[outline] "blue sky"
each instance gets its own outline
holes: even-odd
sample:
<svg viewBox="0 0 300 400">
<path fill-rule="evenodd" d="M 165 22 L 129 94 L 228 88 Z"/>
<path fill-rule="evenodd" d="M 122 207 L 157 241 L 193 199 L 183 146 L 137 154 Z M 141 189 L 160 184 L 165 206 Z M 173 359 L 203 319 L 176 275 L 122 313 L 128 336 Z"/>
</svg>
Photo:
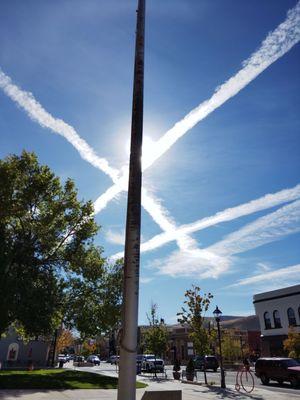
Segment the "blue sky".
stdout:
<svg viewBox="0 0 300 400">
<path fill-rule="evenodd" d="M 141 257 L 140 322 L 145 322 L 151 301 L 158 303 L 160 315 L 173 324 L 184 299 L 184 291 L 194 284 L 214 294 L 213 306 L 218 305 L 226 315 L 253 315 L 252 296 L 256 293 L 299 283 L 300 269 L 300 196 L 299 117 L 300 81 L 299 68 L 300 54 L 299 39 L 300 7 L 295 0 L 277 1 L 201 0 L 149 0 L 147 4 L 145 64 L 145 104 L 144 115 L 145 157 L 151 165 L 144 172 L 144 209 L 142 215 L 143 251 Z M 95 200 L 114 184 L 118 194 L 105 204 L 102 196 L 97 204 L 97 220 L 102 228 L 95 242 L 104 247 L 106 257 L 122 252 L 126 205 L 126 191 L 122 191 L 122 177 L 128 158 L 131 111 L 136 0 L 77 0 L 71 1 L 3 0 L 0 11 L 0 156 L 4 157 L 11 153 L 19 153 L 24 149 L 37 152 L 41 162 L 49 165 L 63 180 L 69 177 L 75 180 L 81 198 Z"/>
</svg>

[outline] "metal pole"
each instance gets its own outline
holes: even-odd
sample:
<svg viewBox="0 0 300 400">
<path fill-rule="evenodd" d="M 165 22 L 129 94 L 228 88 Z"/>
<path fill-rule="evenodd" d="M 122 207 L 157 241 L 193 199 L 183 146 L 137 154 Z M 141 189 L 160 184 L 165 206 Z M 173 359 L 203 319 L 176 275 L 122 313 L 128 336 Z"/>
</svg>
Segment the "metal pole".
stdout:
<svg viewBox="0 0 300 400">
<path fill-rule="evenodd" d="M 221 378 L 221 388 L 226 388 L 225 381 L 225 377 L 223 365 L 222 351 L 221 346 L 221 338 L 220 327 L 219 320 L 217 320 L 218 336 L 219 346 L 220 360 Z"/>
<path fill-rule="evenodd" d="M 138 1 L 135 55 L 134 78 L 132 112 L 131 143 L 127 209 L 126 230 L 124 264 L 123 308 L 122 313 L 122 327 L 120 345 L 120 355 L 118 393 L 118 400 L 136 400 L 136 361 L 137 339 L 138 307 L 139 281 L 140 249 L 141 202 L 141 191 L 142 175 L 141 168 L 142 146 L 143 120 L 143 98 L 144 62 L 145 0 Z"/>
<path fill-rule="evenodd" d="M 242 360 L 244 359 L 243 349 L 242 336 L 241 334 L 240 336 L 240 346 L 241 350 Z"/>
</svg>

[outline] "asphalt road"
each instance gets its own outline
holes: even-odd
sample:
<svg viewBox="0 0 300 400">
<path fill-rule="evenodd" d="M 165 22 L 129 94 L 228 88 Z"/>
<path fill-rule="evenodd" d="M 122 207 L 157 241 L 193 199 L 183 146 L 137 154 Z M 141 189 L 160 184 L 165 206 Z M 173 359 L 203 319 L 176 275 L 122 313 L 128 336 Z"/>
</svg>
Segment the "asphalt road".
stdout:
<svg viewBox="0 0 300 400">
<path fill-rule="evenodd" d="M 292 389 L 288 383 L 280 386 L 277 382 L 272 382 L 268 385 L 262 385 L 260 379 L 257 378 L 253 371 L 254 382 L 255 386 L 274 392 L 278 393 L 285 393 L 287 398 L 289 394 L 292 395 L 299 395 L 300 399 L 300 389 Z M 97 373 L 101 373 L 109 375 L 117 375 L 116 366 L 109 363 L 101 362 L 101 366 L 76 368 L 77 369 Z M 217 385 L 220 385 L 220 369 L 216 372 L 207 371 L 207 383 L 213 382 Z M 235 385 L 236 381 L 236 372 L 232 371 L 226 371 L 225 380 L 227 385 Z M 204 373 L 201 371 L 197 371 L 197 381 L 204 383 Z M 171 365 L 166 367 L 167 378 L 173 379 L 172 369 Z M 71 363 L 67 363 L 65 367 L 72 368 Z M 145 373 L 141 373 L 141 378 L 145 377 L 146 375 Z M 163 375 L 158 374 L 159 378 Z"/>
</svg>

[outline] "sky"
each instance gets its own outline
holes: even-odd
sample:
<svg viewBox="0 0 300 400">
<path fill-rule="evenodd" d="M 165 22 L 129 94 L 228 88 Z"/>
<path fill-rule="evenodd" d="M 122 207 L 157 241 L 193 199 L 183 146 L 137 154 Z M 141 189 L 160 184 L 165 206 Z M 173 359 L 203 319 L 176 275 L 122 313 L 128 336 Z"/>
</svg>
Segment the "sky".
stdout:
<svg viewBox="0 0 300 400">
<path fill-rule="evenodd" d="M 176 314 L 183 304 L 185 291 L 195 285 L 214 295 L 209 316 L 217 304 L 225 315 L 254 315 L 253 298 L 254 294 L 300 283 L 300 142 L 299 133 L 300 73 L 300 3 L 294 0 L 213 0 L 148 0 L 146 7 L 142 232 L 139 322 L 144 324 L 152 301 L 158 305 L 158 313 L 169 323 L 177 323 Z M 2 0 L 0 12 L 0 158 L 19 153 L 24 149 L 36 152 L 41 163 L 46 164 L 64 181 L 69 177 L 75 181 L 80 199 L 93 200 L 95 207 L 95 217 L 101 228 L 94 242 L 104 249 L 104 256 L 112 260 L 123 253 L 126 210 L 126 181 L 129 152 L 136 14 L 136 0 L 78 0 L 42 1 Z"/>
</svg>

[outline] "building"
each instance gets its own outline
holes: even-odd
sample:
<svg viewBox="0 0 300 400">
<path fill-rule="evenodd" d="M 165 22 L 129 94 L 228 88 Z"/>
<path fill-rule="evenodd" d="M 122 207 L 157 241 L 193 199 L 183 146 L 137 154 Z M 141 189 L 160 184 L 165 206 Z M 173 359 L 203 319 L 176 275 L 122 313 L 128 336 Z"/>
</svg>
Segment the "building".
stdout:
<svg viewBox="0 0 300 400">
<path fill-rule="evenodd" d="M 49 342 L 42 340 L 31 340 L 25 343 L 13 329 L 9 329 L 9 331 L 6 337 L 0 340 L 0 364 L 1 368 L 29 367 L 27 366 L 32 365 L 35 367 L 45 367 L 47 364 L 49 352 Z"/>
<path fill-rule="evenodd" d="M 285 355 L 283 347 L 283 342 L 287 337 L 290 327 L 292 327 L 296 332 L 300 332 L 300 285 L 296 285 L 290 287 L 258 294 L 254 295 L 253 300 L 256 314 L 259 319 L 261 330 L 262 356 L 280 356 Z"/>
<path fill-rule="evenodd" d="M 248 355 L 260 355 L 260 333 L 258 319 L 256 316 L 242 317 L 225 316 L 221 324 L 221 329 L 223 334 L 229 334 L 238 341 L 241 351 L 238 358 L 242 359 L 243 351 Z M 190 358 L 196 355 L 192 340 L 189 336 L 191 331 L 187 324 L 175 324 L 171 325 L 165 325 L 168 332 L 168 339 L 167 350 L 164 356 L 168 363 L 173 364 L 175 359 L 178 358 L 183 365 L 187 363 Z M 216 329 L 215 322 L 213 317 L 205 317 L 204 324 L 207 330 Z M 139 337 L 142 338 L 144 333 L 149 329 L 149 326 L 141 326 L 139 329 Z M 218 354 L 218 344 L 216 343 L 211 345 L 210 354 Z M 143 353 L 144 349 L 139 346 L 139 352 Z M 143 339 L 141 339 L 141 343 L 143 343 Z"/>
<path fill-rule="evenodd" d="M 175 359 L 179 359 L 183 363 L 187 362 L 188 359 L 194 355 L 193 343 L 189 337 L 190 330 L 187 325 L 174 324 L 174 325 L 167 325 L 168 335 L 168 351 L 166 356 L 170 363 L 174 364 Z"/>
<path fill-rule="evenodd" d="M 236 338 L 240 341 L 241 353 L 242 359 L 244 356 L 248 356 L 254 359 L 260 356 L 261 352 L 261 336 L 259 320 L 256 315 L 252 315 L 245 317 L 240 317 L 227 320 L 221 322 L 221 327 L 225 334 L 227 333 Z"/>
</svg>

